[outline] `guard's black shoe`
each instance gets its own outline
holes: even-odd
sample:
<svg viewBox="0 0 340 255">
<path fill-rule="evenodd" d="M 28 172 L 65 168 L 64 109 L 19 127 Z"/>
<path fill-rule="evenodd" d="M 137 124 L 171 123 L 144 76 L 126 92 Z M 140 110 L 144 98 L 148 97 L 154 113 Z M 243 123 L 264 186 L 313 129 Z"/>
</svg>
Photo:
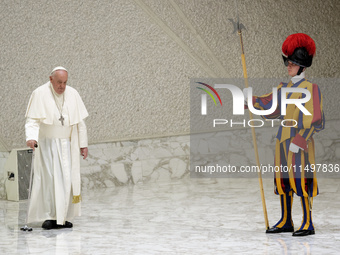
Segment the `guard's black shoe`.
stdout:
<svg viewBox="0 0 340 255">
<path fill-rule="evenodd" d="M 271 228 L 266 230 L 266 233 L 272 234 L 286 232 L 294 232 L 294 227 L 292 226 L 290 227 L 281 228 L 273 227 Z"/>
<path fill-rule="evenodd" d="M 57 220 L 47 220 L 43 222 L 42 227 L 43 228 L 49 230 L 49 229 L 53 229 L 57 228 L 56 221 Z"/>
<path fill-rule="evenodd" d="M 58 228 L 72 228 L 73 226 L 73 224 L 71 222 L 65 221 L 65 224 L 63 225 L 57 225 Z"/>
<path fill-rule="evenodd" d="M 299 230 L 295 231 L 292 235 L 293 236 L 302 236 L 313 235 L 315 234 L 315 230 Z"/>
</svg>

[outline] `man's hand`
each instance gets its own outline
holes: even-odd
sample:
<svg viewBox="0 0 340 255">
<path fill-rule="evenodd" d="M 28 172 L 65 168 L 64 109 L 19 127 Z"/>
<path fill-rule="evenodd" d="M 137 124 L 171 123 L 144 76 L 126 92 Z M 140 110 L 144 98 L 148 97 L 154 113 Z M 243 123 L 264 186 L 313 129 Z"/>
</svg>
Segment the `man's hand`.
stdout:
<svg viewBox="0 0 340 255">
<path fill-rule="evenodd" d="M 29 147 L 34 150 L 35 150 L 35 149 L 37 146 L 37 141 L 33 140 L 28 140 L 26 143 L 28 147 Z"/>
<path fill-rule="evenodd" d="M 86 147 L 84 148 L 80 148 L 81 154 L 83 157 L 83 159 L 86 159 L 88 155 L 88 148 Z"/>
</svg>

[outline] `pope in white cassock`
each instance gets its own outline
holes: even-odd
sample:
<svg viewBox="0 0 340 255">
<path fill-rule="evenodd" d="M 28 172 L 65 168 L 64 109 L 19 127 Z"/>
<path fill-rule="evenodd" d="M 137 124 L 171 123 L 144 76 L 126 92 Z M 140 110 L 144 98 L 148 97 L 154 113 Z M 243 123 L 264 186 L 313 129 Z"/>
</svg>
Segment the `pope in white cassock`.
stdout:
<svg viewBox="0 0 340 255">
<path fill-rule="evenodd" d="M 35 149 L 34 172 L 30 204 L 28 210 L 28 217 L 27 222 L 43 222 L 42 226 L 44 229 L 63 228 L 70 228 L 74 225 L 70 222 L 75 216 L 80 216 L 81 203 L 80 162 L 80 153 L 85 160 L 88 154 L 87 130 L 84 119 L 89 115 L 80 96 L 75 89 L 66 85 L 68 78 L 68 71 L 62 67 L 55 67 L 51 73 L 50 81 L 34 90 L 31 96 L 26 113 L 26 122 L 25 126 L 27 146 L 33 149 L 38 142 L 39 146 Z"/>
</svg>

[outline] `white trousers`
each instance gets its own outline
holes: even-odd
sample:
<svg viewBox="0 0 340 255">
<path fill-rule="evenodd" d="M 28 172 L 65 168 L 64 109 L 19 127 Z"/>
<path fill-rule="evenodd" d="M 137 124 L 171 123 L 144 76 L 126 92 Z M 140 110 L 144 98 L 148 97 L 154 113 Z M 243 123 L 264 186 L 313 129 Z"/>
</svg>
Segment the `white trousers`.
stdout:
<svg viewBox="0 0 340 255">
<path fill-rule="evenodd" d="M 35 151 L 34 173 L 31 196 L 28 215 L 28 222 L 39 222 L 47 220 L 56 220 L 58 225 L 59 224 L 63 225 L 67 219 L 68 222 L 76 216 L 80 216 L 81 203 L 72 204 L 71 163 L 70 138 L 45 138 L 39 137 L 39 146 Z"/>
</svg>

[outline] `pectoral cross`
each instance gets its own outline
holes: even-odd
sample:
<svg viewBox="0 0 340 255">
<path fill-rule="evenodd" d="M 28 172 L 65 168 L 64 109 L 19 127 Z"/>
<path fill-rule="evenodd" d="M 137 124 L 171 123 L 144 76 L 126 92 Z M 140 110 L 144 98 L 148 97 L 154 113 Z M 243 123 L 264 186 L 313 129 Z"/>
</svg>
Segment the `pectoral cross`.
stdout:
<svg viewBox="0 0 340 255">
<path fill-rule="evenodd" d="M 61 114 L 61 118 L 60 116 L 59 121 L 61 121 L 62 127 L 64 124 L 64 118 Z"/>
</svg>

